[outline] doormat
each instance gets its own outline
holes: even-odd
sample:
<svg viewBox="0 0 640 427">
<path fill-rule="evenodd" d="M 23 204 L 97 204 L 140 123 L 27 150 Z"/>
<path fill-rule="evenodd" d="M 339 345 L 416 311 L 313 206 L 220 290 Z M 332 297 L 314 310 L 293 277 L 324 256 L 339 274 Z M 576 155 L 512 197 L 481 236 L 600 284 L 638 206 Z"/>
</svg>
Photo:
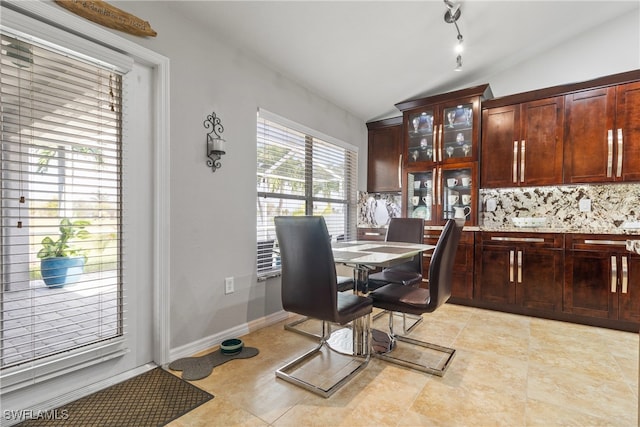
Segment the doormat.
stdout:
<svg viewBox="0 0 640 427">
<path fill-rule="evenodd" d="M 256 356 L 259 352 L 258 348 L 248 347 L 243 347 L 239 353 L 235 354 L 223 354 L 219 349 L 203 356 L 182 358 L 170 363 L 168 368 L 178 371 L 182 371 L 182 379 L 192 381 L 204 378 L 211 374 L 214 367 L 222 364 L 234 359 L 250 358 Z"/>
<path fill-rule="evenodd" d="M 45 426 L 86 427 L 90 426 L 139 427 L 163 426 L 215 397 L 159 367 L 50 411 L 43 412 L 43 417 L 34 411 L 33 418 L 20 423 L 19 426 Z"/>
</svg>

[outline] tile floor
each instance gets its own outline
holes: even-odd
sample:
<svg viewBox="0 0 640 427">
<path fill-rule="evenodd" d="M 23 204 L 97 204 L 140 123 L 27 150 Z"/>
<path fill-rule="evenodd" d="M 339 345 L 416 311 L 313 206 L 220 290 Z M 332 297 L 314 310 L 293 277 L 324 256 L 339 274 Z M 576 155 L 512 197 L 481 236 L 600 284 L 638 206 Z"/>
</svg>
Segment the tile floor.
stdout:
<svg viewBox="0 0 640 427">
<path fill-rule="evenodd" d="M 425 321 L 410 335 L 457 349 L 456 356 L 445 376 L 441 378 L 403 368 L 378 359 L 372 359 L 367 368 L 330 398 L 325 399 L 274 377 L 274 370 L 315 345 L 310 338 L 283 329 L 283 322 L 251 333 L 243 337 L 245 345 L 260 348 L 260 354 L 253 359 L 235 360 L 215 368 L 210 376 L 193 383 L 215 395 L 214 399 L 170 423 L 170 427 L 205 426 L 543 426 L 636 426 L 638 418 L 638 334 L 616 331 L 447 304 L 434 313 L 425 316 Z M 378 328 L 386 327 L 386 316 L 373 323 Z M 337 362 L 338 356 L 331 354 L 332 362 Z"/>
</svg>

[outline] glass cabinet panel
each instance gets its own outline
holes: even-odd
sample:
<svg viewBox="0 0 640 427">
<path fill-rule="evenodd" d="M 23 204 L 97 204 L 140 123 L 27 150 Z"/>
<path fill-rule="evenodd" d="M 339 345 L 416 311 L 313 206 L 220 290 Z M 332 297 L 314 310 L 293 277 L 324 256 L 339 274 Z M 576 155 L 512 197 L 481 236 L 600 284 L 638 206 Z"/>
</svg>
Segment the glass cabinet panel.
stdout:
<svg viewBox="0 0 640 427">
<path fill-rule="evenodd" d="M 428 109 L 409 114 L 408 120 L 408 134 L 409 138 L 408 145 L 408 163 L 434 161 L 434 110 Z"/>
<path fill-rule="evenodd" d="M 408 199 L 406 204 L 407 208 L 407 217 L 417 218 L 421 218 L 427 221 L 431 221 L 434 215 L 433 209 L 434 203 L 434 175 L 432 171 L 427 172 L 413 173 L 408 173 L 408 184 L 407 191 Z"/>
<path fill-rule="evenodd" d="M 474 202 L 472 198 L 475 193 L 473 190 L 472 169 L 468 168 L 449 169 L 443 168 L 442 171 L 442 207 L 442 219 L 461 218 L 470 219 Z"/>
<path fill-rule="evenodd" d="M 473 128 L 473 104 L 469 103 L 443 109 L 443 125 L 442 140 L 443 158 L 445 161 L 449 159 L 458 159 L 472 156 Z"/>
</svg>

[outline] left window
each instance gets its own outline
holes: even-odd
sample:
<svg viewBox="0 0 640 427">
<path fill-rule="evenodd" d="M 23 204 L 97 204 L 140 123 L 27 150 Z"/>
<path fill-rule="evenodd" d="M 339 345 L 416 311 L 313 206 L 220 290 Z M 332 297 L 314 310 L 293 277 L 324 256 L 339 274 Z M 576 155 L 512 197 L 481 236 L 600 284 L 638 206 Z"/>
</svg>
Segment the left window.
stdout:
<svg viewBox="0 0 640 427">
<path fill-rule="evenodd" d="M 77 349 L 120 337 L 123 333 L 121 195 L 122 79 L 118 72 L 69 53 L 59 51 L 2 33 L 0 59 L 0 192 L 0 274 L 2 278 L 0 293 L 0 366 L 2 370 L 61 355 Z"/>
</svg>

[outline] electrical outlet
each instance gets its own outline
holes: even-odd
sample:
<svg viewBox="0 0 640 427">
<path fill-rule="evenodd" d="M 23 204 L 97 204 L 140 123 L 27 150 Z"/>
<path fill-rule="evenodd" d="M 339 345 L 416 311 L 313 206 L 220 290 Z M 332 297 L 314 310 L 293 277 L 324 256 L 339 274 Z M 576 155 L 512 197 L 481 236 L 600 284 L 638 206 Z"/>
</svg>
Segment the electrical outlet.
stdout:
<svg viewBox="0 0 640 427">
<path fill-rule="evenodd" d="M 579 202 L 579 208 L 580 212 L 590 212 L 591 210 L 591 200 L 589 199 L 580 199 Z"/>
<path fill-rule="evenodd" d="M 230 294 L 234 292 L 234 278 L 232 277 L 228 277 L 226 278 L 225 279 L 225 294 Z"/>
</svg>

